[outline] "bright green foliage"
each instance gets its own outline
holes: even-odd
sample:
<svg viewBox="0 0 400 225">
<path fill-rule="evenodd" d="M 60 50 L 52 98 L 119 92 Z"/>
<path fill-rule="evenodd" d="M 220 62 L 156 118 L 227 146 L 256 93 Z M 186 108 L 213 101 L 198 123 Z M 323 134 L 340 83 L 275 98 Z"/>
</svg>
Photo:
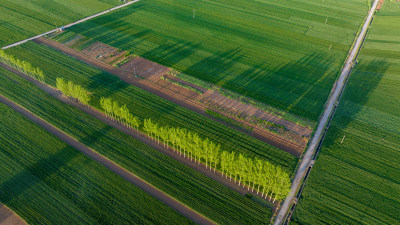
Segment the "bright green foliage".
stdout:
<svg viewBox="0 0 400 225">
<path fill-rule="evenodd" d="M 68 83 L 65 82 L 63 78 L 56 78 L 56 88 L 62 92 L 65 96 L 73 98 L 85 105 L 89 105 L 90 97 L 90 93 L 81 86 L 73 83 L 72 81 L 68 81 Z"/>
<path fill-rule="evenodd" d="M 190 75 L 279 108 L 312 120 L 317 120 L 356 34 L 368 10 L 367 0 L 220 0 L 216 1 L 184 0 L 144 0 L 111 14 L 105 15 L 75 26 L 71 30 L 93 39 L 133 53 Z"/>
<path fill-rule="evenodd" d="M 248 155 L 252 157 L 259 157 L 267 160 L 276 165 L 286 169 L 291 174 L 297 162 L 297 158 L 292 155 L 255 138 L 200 115 L 183 107 L 177 105 L 166 100 L 120 80 L 120 79 L 110 74 L 103 72 L 77 60 L 45 46 L 32 43 L 27 43 L 23 45 L 13 48 L 7 49 L 7 53 L 12 54 L 19 58 L 29 61 L 33 65 L 41 68 L 46 75 L 49 85 L 56 86 L 56 78 L 61 77 L 74 83 L 79 84 L 91 93 L 91 105 L 98 109 L 103 110 L 99 103 L 102 97 L 110 98 L 122 105 L 126 105 L 130 112 L 143 121 L 148 118 L 156 122 L 161 126 L 167 126 L 172 125 L 198 133 L 203 139 L 207 138 L 216 143 L 221 144 L 221 150 L 232 151 Z"/>
<path fill-rule="evenodd" d="M 0 0 L 0 47 L 4 46 L 54 29 L 75 21 L 120 4 L 120 0 L 36 0 L 32 1 L 22 0 Z"/>
<path fill-rule="evenodd" d="M 161 202 L 93 160 L 69 146 L 13 110 L 0 103 L 0 194 L 0 202 L 10 208 L 30 224 L 192 224 L 189 220 Z M 4 73 L 0 71 L 3 75 L 0 76 L 4 80 Z M 159 210 L 163 213 L 153 213 Z"/>
<path fill-rule="evenodd" d="M 102 97 L 100 100 L 100 105 L 101 107 L 105 112 L 108 117 L 115 119 L 131 129 L 134 128 L 138 130 L 141 123 L 140 119 L 131 114 L 125 105 L 121 107 L 119 107 L 117 102 L 112 100 L 111 98 L 106 98 Z"/>
<path fill-rule="evenodd" d="M 400 95 L 400 2 L 385 1 L 382 9 L 377 14 L 373 21 L 364 47 L 361 51 L 358 64 L 351 75 L 342 99 L 319 156 L 309 178 L 301 199 L 294 214 L 294 222 L 301 224 L 400 224 Z"/>
<path fill-rule="evenodd" d="M 212 179 L 192 169 L 122 132 L 107 125 L 76 108 L 61 102 L 47 94 L 29 82 L 1 68 L 0 70 L 0 94 L 4 95 L 65 132 L 79 141 L 130 171 L 146 181 L 189 207 L 220 224 L 267 224 L 273 212 L 264 205 L 245 197 Z"/>
<path fill-rule="evenodd" d="M 238 179 L 238 185 L 248 186 L 248 190 L 252 186 L 253 192 L 255 187 L 262 190 L 262 195 L 274 201 L 285 198 L 289 191 L 291 184 L 289 174 L 280 168 L 273 165 L 267 161 L 258 159 L 254 159 L 240 154 L 236 157 L 234 153 L 229 153 L 226 151 L 221 151 L 220 146 L 207 139 L 200 138 L 198 134 L 184 129 L 173 127 L 161 127 L 156 123 L 152 122 L 151 119 L 144 119 L 144 131 L 157 142 L 162 142 L 168 146 L 173 146 L 174 150 L 179 154 L 189 158 L 196 163 L 204 162 L 207 168 L 221 171 L 223 176 L 229 177 L 231 181 L 233 175 L 235 183 Z M 261 166 L 257 166 L 255 162 L 261 163 Z"/>
<path fill-rule="evenodd" d="M 4 63 L 22 72 L 23 72 L 29 76 L 38 80 L 42 82 L 44 82 L 45 77 L 42 70 L 36 67 L 33 67 L 29 62 L 21 60 L 16 58 L 11 55 L 9 55 L 2 50 L 0 48 L 0 62 Z"/>
</svg>

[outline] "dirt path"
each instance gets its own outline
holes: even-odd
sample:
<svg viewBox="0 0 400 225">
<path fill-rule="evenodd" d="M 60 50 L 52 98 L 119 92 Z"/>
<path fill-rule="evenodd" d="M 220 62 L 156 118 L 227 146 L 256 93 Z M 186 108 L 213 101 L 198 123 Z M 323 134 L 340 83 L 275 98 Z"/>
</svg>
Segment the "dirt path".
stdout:
<svg viewBox="0 0 400 225">
<path fill-rule="evenodd" d="M 132 130 L 124 126 L 117 122 L 110 119 L 102 112 L 92 107 L 88 107 L 64 97 L 58 90 L 29 77 L 22 73 L 4 64 L 0 63 L 0 67 L 2 67 L 14 73 L 31 82 L 52 96 L 60 101 L 73 106 L 88 114 L 110 126 L 123 132 L 149 146 L 157 150 L 175 160 L 205 175 L 214 180 L 235 191 L 244 196 L 246 194 L 257 195 L 256 192 L 253 192 L 246 187 L 241 186 L 223 177 L 221 173 L 217 171 L 215 173 L 212 171 L 206 168 L 205 164 L 201 163 L 200 164 L 196 164 L 189 158 L 181 156 L 175 153 L 172 149 L 168 147 L 164 147 L 162 143 L 158 144 L 158 143 L 152 140 L 144 133 Z M 261 193 L 257 194 L 262 199 Z M 279 205 L 275 202 L 275 207 Z"/>
<path fill-rule="evenodd" d="M 139 1 L 140 0 L 136 0 L 129 2 L 119 6 L 112 8 L 96 14 L 77 21 L 64 26 L 66 28 L 70 27 L 77 24 L 81 23 L 94 18 L 108 13 L 113 11 L 124 7 L 135 3 Z M 48 35 L 59 30 L 58 28 L 53 30 L 52 30 L 24 40 L 20 41 L 10 45 L 2 47 L 3 50 L 20 45 L 29 41 L 32 40 L 36 39 L 43 36 Z"/>
<path fill-rule="evenodd" d="M 4 205 L 3 206 L 0 202 L 0 224 L 3 225 L 27 225 L 27 223 L 20 217 L 10 209 Z"/>
<path fill-rule="evenodd" d="M 385 0 L 379 0 L 379 2 L 377 6 L 376 10 L 380 10 L 381 9 L 383 5 Z"/>
<path fill-rule="evenodd" d="M 348 57 L 341 72 L 340 76 L 334 86 L 333 91 L 327 100 L 325 108 L 314 135 L 297 171 L 292 183 L 291 191 L 285 200 L 277 216 L 274 224 L 277 225 L 282 224 L 285 220 L 293 200 L 297 201 L 295 198 L 296 193 L 299 189 L 302 182 L 308 170 L 308 173 L 313 166 L 316 150 L 321 147 L 325 135 L 329 127 L 329 124 L 332 119 L 337 106 L 340 100 L 340 97 L 356 60 L 365 38 L 369 26 L 371 22 L 378 4 L 379 0 L 375 0 L 375 1 L 364 23 L 360 33 L 356 40 L 355 44 Z"/>
<path fill-rule="evenodd" d="M 43 120 L 21 106 L 11 101 L 4 96 L 0 95 L 0 102 L 8 106 L 17 112 L 21 114 L 30 120 L 43 128 L 79 151 L 96 161 L 123 178 L 128 181 L 142 189 L 146 192 L 167 205 L 178 212 L 190 219 L 194 222 L 200 224 L 215 224 L 215 223 L 183 204 L 148 183 L 117 164 L 91 149 L 86 146 L 52 125 Z"/>
<path fill-rule="evenodd" d="M 55 41 L 44 38 L 39 38 L 33 41 L 37 43 L 49 46 L 88 64 L 94 66 L 119 77 L 123 81 L 127 83 L 138 87 L 144 90 L 157 95 L 174 103 L 189 109 L 197 113 L 219 122 L 220 121 L 208 115 L 206 112 L 207 107 L 204 105 L 191 99 L 191 98 L 179 95 L 172 91 L 167 89 L 162 89 L 157 85 L 149 81 L 132 76 L 132 74 L 95 59 L 91 58 L 84 54 L 74 49 L 65 46 Z M 279 135 L 273 133 L 256 127 L 253 124 L 243 121 L 243 124 L 250 127 L 253 127 L 253 131 L 248 134 L 260 140 L 264 141 L 289 153 L 297 157 L 301 156 L 305 147 L 305 146 L 279 136 Z M 221 122 L 224 124 L 232 128 L 246 133 L 246 132 L 229 124 Z"/>
</svg>

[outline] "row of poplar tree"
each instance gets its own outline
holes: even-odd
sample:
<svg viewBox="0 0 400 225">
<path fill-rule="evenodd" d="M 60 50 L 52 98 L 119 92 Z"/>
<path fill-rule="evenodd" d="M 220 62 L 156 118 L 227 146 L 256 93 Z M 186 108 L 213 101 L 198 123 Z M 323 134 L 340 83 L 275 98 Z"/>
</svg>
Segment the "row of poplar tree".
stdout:
<svg viewBox="0 0 400 225">
<path fill-rule="evenodd" d="M 263 197 L 268 198 L 273 201 L 282 199 L 286 197 L 290 190 L 290 181 L 289 174 L 279 167 L 273 165 L 269 162 L 261 159 L 251 158 L 242 154 L 236 154 L 235 152 L 221 151 L 220 145 L 215 144 L 211 140 L 202 138 L 196 133 L 181 128 L 160 126 L 149 119 L 145 119 L 143 125 L 143 129 L 149 137 L 160 143 L 161 141 L 165 147 L 169 146 L 179 154 L 189 158 L 197 164 L 204 163 L 206 168 L 214 171 L 218 170 L 226 178 L 232 180 L 240 185 L 247 186 L 247 188 L 262 194 Z M 140 119 L 129 112 L 126 105 L 121 106 L 110 98 L 100 98 L 100 106 L 105 112 L 107 116 L 119 122 L 129 128 L 138 130 L 142 124 Z M 63 78 L 57 78 L 56 83 L 57 89 L 67 96 L 75 99 L 85 105 L 89 105 L 90 97 L 90 93 L 80 85 L 75 84 L 71 81 L 66 82 Z M 29 63 L 25 61 L 17 59 L 0 50 L 0 61 L 11 66 L 44 83 L 44 73 L 39 69 L 34 67 Z"/>
<path fill-rule="evenodd" d="M 141 123 L 140 119 L 132 114 L 126 106 L 126 105 L 121 106 L 117 103 L 119 102 L 114 101 L 110 98 L 106 98 L 102 97 L 100 100 L 100 104 L 101 108 L 105 111 L 106 115 L 114 120 L 116 120 L 126 126 L 132 129 L 138 130 Z"/>
<path fill-rule="evenodd" d="M 100 105 L 108 117 L 119 122 L 129 128 L 137 130 L 141 129 L 151 138 L 155 141 L 164 145 L 164 147 L 170 147 L 178 154 L 188 158 L 198 164 L 204 163 L 207 169 L 215 171 L 218 170 L 224 177 L 237 183 L 248 189 L 261 194 L 264 197 L 274 201 L 285 198 L 289 191 L 291 185 L 289 175 L 287 172 L 265 160 L 255 158 L 251 158 L 242 154 L 236 154 L 235 152 L 221 151 L 220 145 L 216 144 L 207 138 L 203 139 L 196 133 L 182 128 L 161 126 L 149 119 L 145 119 L 143 123 L 127 109 L 126 105 L 121 105 L 109 98 L 100 98 Z"/>
<path fill-rule="evenodd" d="M 85 89 L 82 86 L 75 84 L 71 81 L 66 82 L 63 78 L 56 78 L 56 88 L 62 92 L 65 96 L 73 98 L 85 105 L 89 105 L 90 97 L 90 93 Z"/>
<path fill-rule="evenodd" d="M 17 59 L 11 55 L 6 54 L 3 50 L 0 49 L 0 61 L 8 65 L 13 67 L 29 76 L 42 82 L 44 82 L 45 77 L 43 71 L 33 66 L 28 62 L 23 60 Z"/>
<path fill-rule="evenodd" d="M 203 139 L 197 133 L 181 128 L 160 126 L 149 119 L 145 119 L 143 125 L 143 130 L 153 139 L 157 142 L 169 146 L 179 154 L 189 158 L 199 165 L 201 161 L 207 168 L 214 171 L 218 170 L 226 178 L 232 180 L 239 185 L 246 186 L 248 190 L 256 191 L 258 195 L 260 192 L 263 197 L 268 198 L 274 202 L 278 199 L 282 199 L 286 197 L 290 190 L 291 184 L 289 174 L 279 167 L 273 165 L 269 162 L 261 159 L 251 158 L 240 153 L 236 154 L 235 152 L 221 151 L 220 145 L 216 144 L 207 138 Z"/>
</svg>

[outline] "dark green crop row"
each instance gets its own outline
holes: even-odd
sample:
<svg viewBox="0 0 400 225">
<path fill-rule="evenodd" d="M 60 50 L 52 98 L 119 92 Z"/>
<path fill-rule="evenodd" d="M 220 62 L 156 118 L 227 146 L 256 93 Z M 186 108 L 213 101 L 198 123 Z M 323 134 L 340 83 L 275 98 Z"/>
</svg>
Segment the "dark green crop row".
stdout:
<svg viewBox="0 0 400 225">
<path fill-rule="evenodd" d="M 83 18 L 116 6 L 121 3 L 119 0 L 60 0 L 56 1 L 44 0 L 27 1 L 21 0 L 2 0 L 0 3 L 0 45 L 1 47 L 54 29 Z"/>
<path fill-rule="evenodd" d="M 361 51 L 358 64 L 351 75 L 343 96 L 316 163 L 313 169 L 293 217 L 294 224 L 400 224 L 400 99 L 400 24 L 395 21 L 400 21 L 400 2 L 385 1 L 382 9 L 377 13 L 372 24 L 364 47 Z"/>
<path fill-rule="evenodd" d="M 177 70 L 186 74 L 217 85 L 234 92 L 311 120 L 316 121 L 328 96 L 358 29 L 368 11 L 367 0 L 326 1 L 308 0 L 297 1 L 283 0 L 279 1 L 273 0 L 254 1 L 250 0 L 227 0 L 209 1 L 187 0 L 144 0 L 123 9 L 91 20 L 73 27 L 70 30 L 96 40 L 135 54 Z"/>
<path fill-rule="evenodd" d="M 166 193 L 195 210 L 218 223 L 225 224 L 259 224 L 268 223 L 272 213 L 270 209 L 251 200 L 226 187 L 202 174 L 189 168 L 154 149 L 107 125 L 79 110 L 74 107 L 65 104 L 53 98 L 29 82 L 10 72 L 0 69 L 0 93 L 21 105 L 40 117 L 72 136 L 79 141 L 122 166 Z"/>
<path fill-rule="evenodd" d="M 148 194 L 66 144 L 27 119 L 6 106 L 0 103 L 0 188 L 0 202 L 8 206 L 29 224 L 163 224 L 191 224 L 189 220 Z M 0 71 L 0 78 L 4 80 L 3 71 Z M 154 213 L 158 211 L 163 213 Z"/>
<path fill-rule="evenodd" d="M 43 70 L 46 76 L 46 83 L 55 86 L 57 76 L 64 79 L 80 85 L 91 93 L 91 105 L 101 110 L 100 101 L 100 97 L 110 97 L 122 105 L 126 105 L 130 112 L 142 120 L 150 118 L 162 126 L 167 126 L 172 125 L 196 132 L 203 138 L 208 138 L 218 144 L 221 144 L 221 150 L 241 152 L 252 157 L 260 157 L 268 159 L 273 164 L 286 168 L 289 173 L 292 173 L 297 162 L 297 158 L 288 153 L 241 132 L 230 128 L 220 123 L 177 105 L 155 95 L 122 81 L 117 77 L 92 67 L 64 54 L 49 48 L 45 46 L 33 43 L 29 43 L 10 49 L 6 52 L 29 62 L 34 66 L 38 67 Z"/>
</svg>

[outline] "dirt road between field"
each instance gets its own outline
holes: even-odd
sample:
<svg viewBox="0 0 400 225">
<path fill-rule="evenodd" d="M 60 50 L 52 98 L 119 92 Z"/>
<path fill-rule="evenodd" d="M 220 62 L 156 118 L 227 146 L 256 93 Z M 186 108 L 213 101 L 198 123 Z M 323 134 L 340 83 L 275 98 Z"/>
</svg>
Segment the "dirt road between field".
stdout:
<svg viewBox="0 0 400 225">
<path fill-rule="evenodd" d="M 300 186 L 307 172 L 312 168 L 313 159 L 317 149 L 322 145 L 324 135 L 326 134 L 328 127 L 329 129 L 328 122 L 332 120 L 335 110 L 339 103 L 341 94 L 344 89 L 347 80 L 350 74 L 366 36 L 366 34 L 374 16 L 379 0 L 375 0 L 363 25 L 360 33 L 355 42 L 355 44 L 348 57 L 341 72 L 340 76 L 334 86 L 334 88 L 328 99 L 322 116 L 319 121 L 317 128 L 308 148 L 299 166 L 296 174 L 293 180 L 290 193 L 285 200 L 275 220 L 275 225 L 282 224 L 285 220 L 291 205 Z"/>
<path fill-rule="evenodd" d="M 43 128 L 49 132 L 92 159 L 96 161 L 131 183 L 137 186 L 146 192 L 196 223 L 201 224 L 215 224 L 214 222 L 205 217 L 183 204 L 166 194 L 140 178 L 112 161 L 81 143 L 75 139 L 32 113 L 23 107 L 13 102 L 2 95 L 0 95 L 0 102 L 8 106 Z"/>
<path fill-rule="evenodd" d="M 0 203 L 0 224 L 3 225 L 26 225 L 29 223 L 27 223 L 20 217 L 10 209 L 4 205 Z"/>
<path fill-rule="evenodd" d="M 206 168 L 205 164 L 202 163 L 198 164 L 194 163 L 191 159 L 187 157 L 185 158 L 181 155 L 176 154 L 173 149 L 169 147 L 164 147 L 163 143 L 158 143 L 150 139 L 149 136 L 139 131 L 132 130 L 109 118 L 102 112 L 94 108 L 83 105 L 63 96 L 60 91 L 52 87 L 42 83 L 32 78 L 27 76 L 19 71 L 0 62 L 0 66 L 10 71 L 31 82 L 44 91 L 53 97 L 64 103 L 68 104 L 75 107 L 99 120 L 112 127 L 121 131 L 130 136 L 155 149 L 166 155 L 171 158 L 201 173 L 244 196 L 246 194 L 257 195 L 256 191 L 248 190 L 247 186 L 240 186 L 232 181 L 228 179 L 223 177 L 221 173 L 217 171 L 215 173 L 212 171 Z M 278 202 L 274 202 L 275 208 L 278 206 Z M 262 198 L 263 196 L 259 192 L 258 197 Z"/>
<path fill-rule="evenodd" d="M 67 28 L 86 21 L 94 18 L 108 13 L 118 9 L 122 8 L 140 1 L 141 0 L 134 0 L 127 3 L 121 5 L 104 11 L 88 17 L 82 19 L 64 26 L 64 28 Z M 18 42 L 12 44 L 7 46 L 2 47 L 1 49 L 5 50 L 6 49 L 20 45 L 27 42 L 38 38 L 58 31 L 59 30 L 58 28 L 53 30 L 52 30 L 35 36 Z"/>
<path fill-rule="evenodd" d="M 60 51 L 81 61 L 119 77 L 122 81 L 140 88 L 144 90 L 159 96 L 167 100 L 191 110 L 197 113 L 219 122 L 232 128 L 246 133 L 246 131 L 216 119 L 206 113 L 207 107 L 200 103 L 195 101 L 189 97 L 180 95 L 176 95 L 176 93 L 168 89 L 163 88 L 145 79 L 137 78 L 130 73 L 88 56 L 74 49 L 67 47 L 60 43 L 46 38 L 39 38 L 34 40 L 36 43 L 43 44 Z M 253 124 L 243 121 L 243 124 L 254 129 L 248 134 L 258 139 L 266 142 L 291 154 L 297 157 L 301 156 L 305 148 L 305 144 L 299 144 L 262 129 L 255 127 Z"/>
</svg>

